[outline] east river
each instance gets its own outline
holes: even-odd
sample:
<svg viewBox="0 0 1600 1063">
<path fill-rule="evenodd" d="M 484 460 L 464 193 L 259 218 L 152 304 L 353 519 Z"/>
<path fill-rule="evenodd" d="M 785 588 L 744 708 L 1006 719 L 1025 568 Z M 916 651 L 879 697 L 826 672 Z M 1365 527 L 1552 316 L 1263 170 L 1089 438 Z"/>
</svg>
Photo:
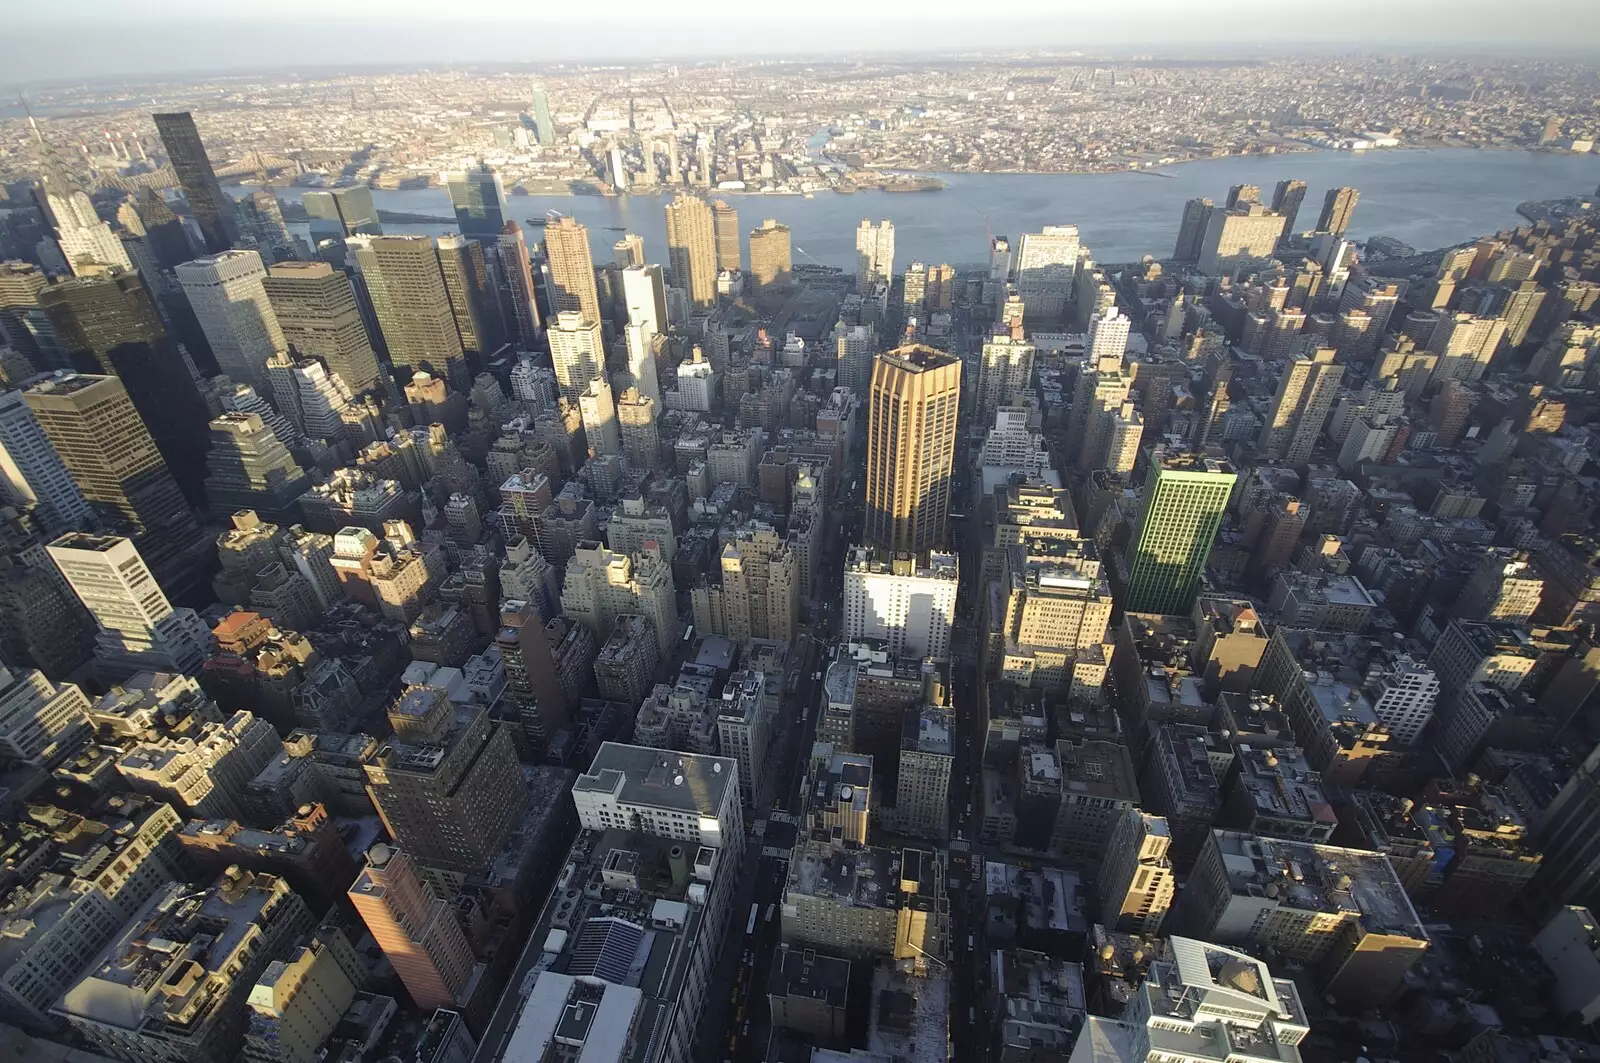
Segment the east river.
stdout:
<svg viewBox="0 0 1600 1063">
<path fill-rule="evenodd" d="M 1167 177 L 1135 172 L 1086 175 L 943 174 L 949 187 L 933 192 L 784 195 L 722 195 L 739 210 L 745 232 L 770 217 L 792 227 L 796 261 L 855 268 L 854 230 L 862 218 L 893 220 L 896 232 L 896 264 L 899 269 L 914 260 L 968 266 L 986 261 L 988 232 L 1015 238 L 1048 224 L 1076 224 L 1097 260 L 1116 263 L 1171 254 L 1184 200 L 1203 195 L 1220 202 L 1234 183 L 1258 184 L 1268 200 L 1277 180 L 1294 177 L 1310 185 L 1296 228 L 1313 227 L 1328 187 L 1354 185 L 1362 193 L 1349 234 L 1357 240 L 1382 234 L 1427 251 L 1522 223 L 1514 208 L 1522 201 L 1595 194 L 1600 178 L 1600 155 L 1577 156 L 1536 152 L 1442 149 L 1236 157 L 1164 167 Z M 507 196 L 511 215 L 524 224 L 551 211 L 572 215 L 589 227 L 596 262 L 611 261 L 611 244 L 625 231 L 642 234 L 651 261 L 665 261 L 664 195 L 582 196 Z M 373 191 L 379 209 L 444 217 L 452 214 L 443 188 Z M 454 226 L 390 224 L 385 231 L 444 233 Z M 272 190 L 285 200 L 297 200 L 304 189 L 282 186 Z"/>
</svg>

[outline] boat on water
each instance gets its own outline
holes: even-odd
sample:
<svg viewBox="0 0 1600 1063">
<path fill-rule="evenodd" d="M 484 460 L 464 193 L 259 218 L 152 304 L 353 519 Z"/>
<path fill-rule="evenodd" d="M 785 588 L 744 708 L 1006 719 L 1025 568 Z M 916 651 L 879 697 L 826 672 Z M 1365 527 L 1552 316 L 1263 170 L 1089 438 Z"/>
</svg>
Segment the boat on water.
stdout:
<svg viewBox="0 0 1600 1063">
<path fill-rule="evenodd" d="M 606 226 L 604 227 L 607 231 L 622 232 L 626 232 L 626 228 L 621 226 Z"/>
<path fill-rule="evenodd" d="M 530 217 L 525 220 L 528 225 L 532 227 L 546 227 L 548 220 L 546 217 L 540 217 L 534 218 Z"/>
</svg>

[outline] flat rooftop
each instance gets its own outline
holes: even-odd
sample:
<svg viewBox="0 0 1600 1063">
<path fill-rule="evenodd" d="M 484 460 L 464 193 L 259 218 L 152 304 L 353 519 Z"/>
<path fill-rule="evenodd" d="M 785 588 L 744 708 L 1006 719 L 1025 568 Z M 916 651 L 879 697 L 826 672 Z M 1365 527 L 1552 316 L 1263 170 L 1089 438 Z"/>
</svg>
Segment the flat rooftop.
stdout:
<svg viewBox="0 0 1600 1063">
<path fill-rule="evenodd" d="M 726 790 L 736 775 L 736 761 L 730 758 L 675 752 L 605 741 L 596 755 L 588 773 L 580 775 L 572 788 L 574 793 L 609 793 L 618 803 L 679 810 L 714 817 L 721 810 Z"/>
<path fill-rule="evenodd" d="M 1255 836 L 1231 831 L 1213 830 L 1233 894 L 1268 898 L 1270 888 L 1275 888 L 1277 905 L 1310 912 L 1341 913 L 1357 916 L 1368 931 L 1392 933 L 1427 941 L 1426 933 L 1405 890 L 1386 855 L 1365 850 Z"/>
</svg>

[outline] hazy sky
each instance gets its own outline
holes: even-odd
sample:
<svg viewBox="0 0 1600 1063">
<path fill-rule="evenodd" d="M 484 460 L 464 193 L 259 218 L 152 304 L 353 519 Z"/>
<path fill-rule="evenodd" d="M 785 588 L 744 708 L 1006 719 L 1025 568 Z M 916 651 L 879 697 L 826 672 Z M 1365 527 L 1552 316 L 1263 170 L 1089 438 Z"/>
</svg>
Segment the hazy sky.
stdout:
<svg viewBox="0 0 1600 1063">
<path fill-rule="evenodd" d="M 1240 0 L 1009 0 L 987 6 L 966 0 L 761 0 L 753 6 L 703 0 L 604 0 L 587 3 L 485 0 L 0 0 L 0 84 L 49 79 L 429 62 L 556 62 L 569 59 L 662 57 L 679 58 L 917 50 L 1117 47 L 1171 53 L 1186 44 L 1210 52 L 1313 45 L 1545 52 L 1550 50 L 1600 52 L 1600 2 L 1589 0 L 1349 0 L 1301 7 Z"/>
</svg>

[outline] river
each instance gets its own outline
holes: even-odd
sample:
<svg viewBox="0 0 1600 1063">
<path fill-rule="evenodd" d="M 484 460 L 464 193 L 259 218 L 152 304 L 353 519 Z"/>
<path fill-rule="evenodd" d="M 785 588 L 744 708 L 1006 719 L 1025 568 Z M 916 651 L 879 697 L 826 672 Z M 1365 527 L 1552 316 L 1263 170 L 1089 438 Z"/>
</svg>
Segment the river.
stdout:
<svg viewBox="0 0 1600 1063">
<path fill-rule="evenodd" d="M 943 174 L 949 186 L 938 192 L 789 195 L 725 195 L 738 209 L 746 232 L 769 216 L 792 227 L 795 261 L 855 268 L 854 229 L 862 218 L 892 219 L 896 230 L 896 264 L 900 269 L 913 260 L 969 266 L 987 261 L 987 232 L 1015 238 L 1048 224 L 1076 224 L 1097 261 L 1120 262 L 1171 254 L 1184 201 L 1200 195 L 1221 201 L 1233 183 L 1253 183 L 1269 198 L 1276 181 L 1294 176 L 1310 185 L 1297 222 L 1299 229 L 1314 226 L 1326 189 L 1351 184 L 1362 192 L 1349 233 L 1354 239 L 1386 235 L 1426 251 L 1520 224 L 1514 207 L 1521 201 L 1593 194 L 1600 179 L 1600 155 L 1574 156 L 1539 152 L 1441 149 L 1235 157 L 1165 167 L 1170 178 L 1135 172 L 1086 175 Z M 522 223 L 552 210 L 573 215 L 589 227 L 596 263 L 611 260 L 611 244 L 626 230 L 643 235 L 650 260 L 665 262 L 664 195 L 613 196 L 509 196 L 510 213 Z M 449 199 L 442 188 L 373 191 L 378 208 L 450 217 Z M 389 225 L 387 231 L 441 234 L 453 225 Z M 275 188 L 280 198 L 298 200 L 302 188 Z"/>
</svg>

